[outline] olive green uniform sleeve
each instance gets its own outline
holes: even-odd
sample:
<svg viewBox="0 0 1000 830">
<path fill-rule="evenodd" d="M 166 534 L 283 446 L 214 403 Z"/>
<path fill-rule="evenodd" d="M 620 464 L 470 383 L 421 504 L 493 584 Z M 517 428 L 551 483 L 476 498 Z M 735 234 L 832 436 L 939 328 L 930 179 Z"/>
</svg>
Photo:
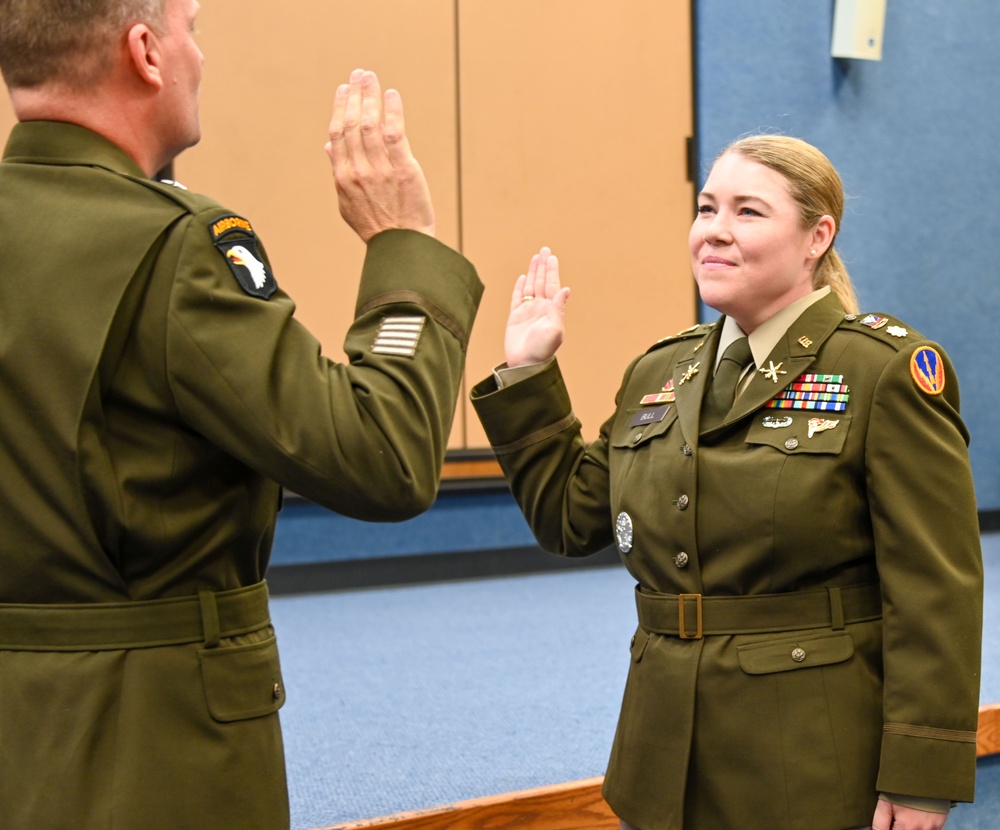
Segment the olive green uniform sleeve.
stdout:
<svg viewBox="0 0 1000 830">
<path fill-rule="evenodd" d="M 983 576 L 974 491 L 967 449 L 968 433 L 959 416 L 959 393 L 956 376 L 947 355 L 935 344 L 920 343 L 900 351 L 886 366 L 875 390 L 866 447 L 867 487 L 883 601 L 884 729 L 878 787 L 883 792 L 966 801 L 973 800 L 974 776 L 981 645 Z M 910 375 L 914 356 L 928 347 L 937 350 L 943 367 L 944 389 L 938 394 L 927 394 Z"/>
<path fill-rule="evenodd" d="M 294 305 L 280 290 L 267 300 L 249 295 L 239 286 L 222 254 L 214 249 L 206 228 L 217 212 L 192 216 L 183 235 L 168 314 L 167 374 L 180 417 L 203 436 L 249 466 L 298 493 L 343 514 L 363 519 L 402 520 L 420 512 L 433 503 L 462 378 L 467 339 L 483 289 L 472 267 L 462 256 L 424 234 L 402 230 L 385 232 L 370 240 L 356 305 L 356 318 L 345 338 L 346 365 L 324 357 L 319 342 L 293 317 Z M 414 321 L 420 330 L 411 355 L 375 349 L 383 323 L 394 318 Z"/>
<path fill-rule="evenodd" d="M 603 426 L 597 439 L 587 446 L 581 435 L 581 424 L 573 413 L 568 394 L 556 360 L 535 375 L 499 390 L 492 376 L 474 386 L 471 399 L 509 484 L 540 546 L 545 550 L 567 556 L 590 555 L 612 544 L 607 441 L 611 420 Z"/>
</svg>

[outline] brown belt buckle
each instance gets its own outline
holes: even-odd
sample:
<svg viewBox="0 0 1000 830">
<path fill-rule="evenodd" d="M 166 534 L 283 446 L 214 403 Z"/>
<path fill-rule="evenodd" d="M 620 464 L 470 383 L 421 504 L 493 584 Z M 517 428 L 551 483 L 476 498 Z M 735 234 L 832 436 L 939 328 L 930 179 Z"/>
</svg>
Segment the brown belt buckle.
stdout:
<svg viewBox="0 0 1000 830">
<path fill-rule="evenodd" d="M 678 595 L 678 609 L 679 617 L 678 621 L 679 639 L 703 639 L 702 595 L 697 593 L 688 593 Z M 696 605 L 696 631 L 693 635 L 686 632 L 685 617 L 685 600 L 694 600 Z"/>
</svg>

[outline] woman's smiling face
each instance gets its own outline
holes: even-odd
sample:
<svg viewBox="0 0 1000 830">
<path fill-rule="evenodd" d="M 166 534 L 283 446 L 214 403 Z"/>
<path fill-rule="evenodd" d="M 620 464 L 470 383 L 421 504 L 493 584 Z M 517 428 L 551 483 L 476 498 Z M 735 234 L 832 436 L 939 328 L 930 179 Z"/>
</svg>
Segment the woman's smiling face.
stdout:
<svg viewBox="0 0 1000 830">
<path fill-rule="evenodd" d="M 707 305 L 731 317 L 748 333 L 786 306 L 812 291 L 812 276 L 816 263 L 832 240 L 833 220 L 825 215 L 813 229 L 802 228 L 799 207 L 791 195 L 785 177 L 773 169 L 734 152 L 727 152 L 717 159 L 698 199 L 698 211 L 689 236 L 693 272 L 703 300 Z"/>
</svg>

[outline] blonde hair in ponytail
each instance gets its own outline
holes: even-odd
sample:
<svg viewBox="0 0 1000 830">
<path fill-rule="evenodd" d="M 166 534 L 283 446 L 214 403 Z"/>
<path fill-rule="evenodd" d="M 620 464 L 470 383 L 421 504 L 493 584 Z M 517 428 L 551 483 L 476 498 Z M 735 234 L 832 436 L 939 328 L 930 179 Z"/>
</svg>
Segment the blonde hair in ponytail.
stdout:
<svg viewBox="0 0 1000 830">
<path fill-rule="evenodd" d="M 822 215 L 832 216 L 839 233 L 844 204 L 844 193 L 841 179 L 829 159 L 819 150 L 803 140 L 786 136 L 761 134 L 748 136 L 735 141 L 720 153 L 720 157 L 728 153 L 737 153 L 772 169 L 783 175 L 788 182 L 789 192 L 799 207 L 802 226 L 807 229 L 814 227 Z M 813 288 L 830 287 L 847 313 L 858 313 L 858 302 L 849 274 L 834 246 L 836 232 L 833 241 L 818 262 L 813 274 Z"/>
</svg>

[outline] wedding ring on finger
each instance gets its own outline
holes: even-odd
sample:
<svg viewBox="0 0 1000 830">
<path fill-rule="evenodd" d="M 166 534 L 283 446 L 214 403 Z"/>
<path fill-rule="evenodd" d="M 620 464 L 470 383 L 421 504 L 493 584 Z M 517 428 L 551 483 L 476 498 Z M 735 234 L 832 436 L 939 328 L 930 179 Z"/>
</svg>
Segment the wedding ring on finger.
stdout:
<svg viewBox="0 0 1000 830">
<path fill-rule="evenodd" d="M 534 295 L 528 294 L 524 294 L 521 301 L 522 303 L 532 301 L 535 299 Z"/>
</svg>

